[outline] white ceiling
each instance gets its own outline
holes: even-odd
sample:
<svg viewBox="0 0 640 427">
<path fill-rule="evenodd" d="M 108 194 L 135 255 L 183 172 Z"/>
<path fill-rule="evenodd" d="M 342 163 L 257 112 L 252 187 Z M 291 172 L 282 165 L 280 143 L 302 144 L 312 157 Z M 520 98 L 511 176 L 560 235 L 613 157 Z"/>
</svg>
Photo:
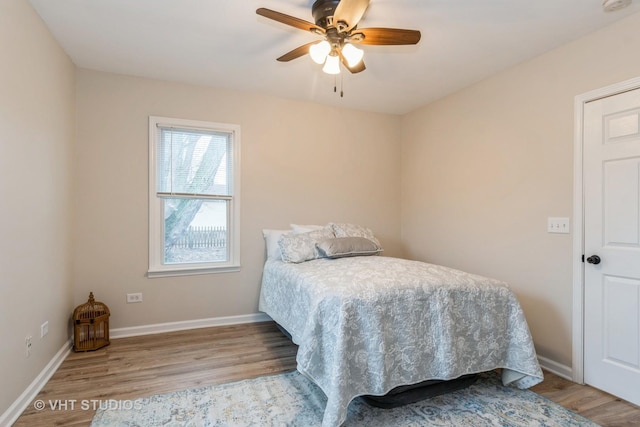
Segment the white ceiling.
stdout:
<svg viewBox="0 0 640 427">
<path fill-rule="evenodd" d="M 287 63 L 276 62 L 276 58 L 298 46 L 319 38 L 309 32 L 301 31 L 256 15 L 255 9 L 264 7 L 313 22 L 311 11 L 312 0 L 29 0 L 63 48 L 78 67 L 110 72 L 254 92 L 363 110 L 399 114 L 406 113 L 495 73 L 585 35 L 628 15 L 640 11 L 640 0 L 617 12 L 603 12 L 601 0 L 372 0 L 359 28 L 374 27 L 408 28 L 421 31 L 422 39 L 417 46 L 364 46 L 367 70 L 358 74 L 341 73 L 344 98 L 339 97 L 340 76 L 337 94 L 333 92 L 334 78 L 325 74 L 306 55 Z"/>
</svg>

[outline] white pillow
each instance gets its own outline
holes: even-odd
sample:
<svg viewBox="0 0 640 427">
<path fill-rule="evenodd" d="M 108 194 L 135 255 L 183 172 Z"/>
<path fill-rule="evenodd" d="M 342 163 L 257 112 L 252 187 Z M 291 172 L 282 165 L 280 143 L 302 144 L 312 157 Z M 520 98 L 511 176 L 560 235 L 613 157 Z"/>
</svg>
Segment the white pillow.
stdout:
<svg viewBox="0 0 640 427">
<path fill-rule="evenodd" d="M 286 262 L 298 263 L 322 257 L 316 247 L 316 243 L 334 237 L 333 229 L 328 226 L 322 229 L 298 234 L 285 234 L 281 236 L 278 243 L 282 256 L 282 260 Z"/>
<path fill-rule="evenodd" d="M 263 229 L 263 236 L 265 240 L 268 260 L 281 260 L 282 258 L 280 248 L 278 242 L 281 236 L 286 235 L 293 232 L 290 230 L 285 230 Z"/>
<path fill-rule="evenodd" d="M 290 224 L 291 229 L 292 229 L 294 234 L 299 234 L 317 230 L 321 230 L 326 226 L 320 225 L 306 225 L 294 224 Z"/>
</svg>

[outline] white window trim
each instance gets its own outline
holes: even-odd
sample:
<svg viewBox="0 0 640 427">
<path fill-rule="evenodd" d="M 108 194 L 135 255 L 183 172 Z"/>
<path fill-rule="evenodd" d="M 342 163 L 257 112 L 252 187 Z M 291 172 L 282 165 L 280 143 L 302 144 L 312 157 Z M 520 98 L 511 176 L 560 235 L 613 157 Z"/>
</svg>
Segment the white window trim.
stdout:
<svg viewBox="0 0 640 427">
<path fill-rule="evenodd" d="M 149 268 L 146 276 L 150 278 L 160 277 L 235 272 L 240 270 L 240 176 L 240 125 L 181 119 L 153 116 L 149 116 L 149 259 Z M 234 133 L 230 159 L 233 166 L 233 199 L 229 206 L 229 227 L 231 238 L 228 239 L 229 251 L 229 261 L 224 263 L 194 263 L 178 265 L 163 265 L 163 246 L 164 222 L 161 220 L 162 216 L 161 201 L 156 195 L 156 139 L 158 134 L 157 129 L 158 125 Z"/>
</svg>

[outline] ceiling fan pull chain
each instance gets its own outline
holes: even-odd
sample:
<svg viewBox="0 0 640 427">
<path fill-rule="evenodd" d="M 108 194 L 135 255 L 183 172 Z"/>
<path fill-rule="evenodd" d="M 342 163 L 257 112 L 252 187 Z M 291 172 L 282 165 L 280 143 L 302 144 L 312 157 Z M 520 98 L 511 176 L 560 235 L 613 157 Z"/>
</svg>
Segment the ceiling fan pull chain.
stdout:
<svg viewBox="0 0 640 427">
<path fill-rule="evenodd" d="M 337 77 L 338 76 L 334 75 L 334 93 L 338 92 L 337 91 Z"/>
<path fill-rule="evenodd" d="M 343 97 L 343 76 L 341 73 L 340 78 L 341 81 L 340 82 L 341 90 L 340 95 L 342 99 Z"/>
</svg>

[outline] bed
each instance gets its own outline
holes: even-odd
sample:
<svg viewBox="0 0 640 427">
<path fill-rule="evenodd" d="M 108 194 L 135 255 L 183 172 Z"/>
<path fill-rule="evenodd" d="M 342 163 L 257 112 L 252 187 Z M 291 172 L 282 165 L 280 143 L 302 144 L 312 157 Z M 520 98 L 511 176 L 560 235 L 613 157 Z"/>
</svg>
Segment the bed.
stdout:
<svg viewBox="0 0 640 427">
<path fill-rule="evenodd" d="M 297 369 L 316 383 L 328 397 L 322 426 L 338 426 L 345 421 L 348 404 L 354 397 L 366 395 L 381 396 L 399 386 L 434 380 L 449 380 L 502 367 L 502 382 L 520 388 L 527 388 L 540 382 L 543 378 L 526 320 L 517 299 L 506 283 L 438 265 L 378 255 L 382 252 L 379 243 L 367 228 L 345 224 L 331 224 L 325 227 L 296 233 L 281 231 L 280 236 L 267 235 L 267 260 L 264 266 L 259 308 L 289 333 L 294 343 L 298 345 Z"/>
</svg>

